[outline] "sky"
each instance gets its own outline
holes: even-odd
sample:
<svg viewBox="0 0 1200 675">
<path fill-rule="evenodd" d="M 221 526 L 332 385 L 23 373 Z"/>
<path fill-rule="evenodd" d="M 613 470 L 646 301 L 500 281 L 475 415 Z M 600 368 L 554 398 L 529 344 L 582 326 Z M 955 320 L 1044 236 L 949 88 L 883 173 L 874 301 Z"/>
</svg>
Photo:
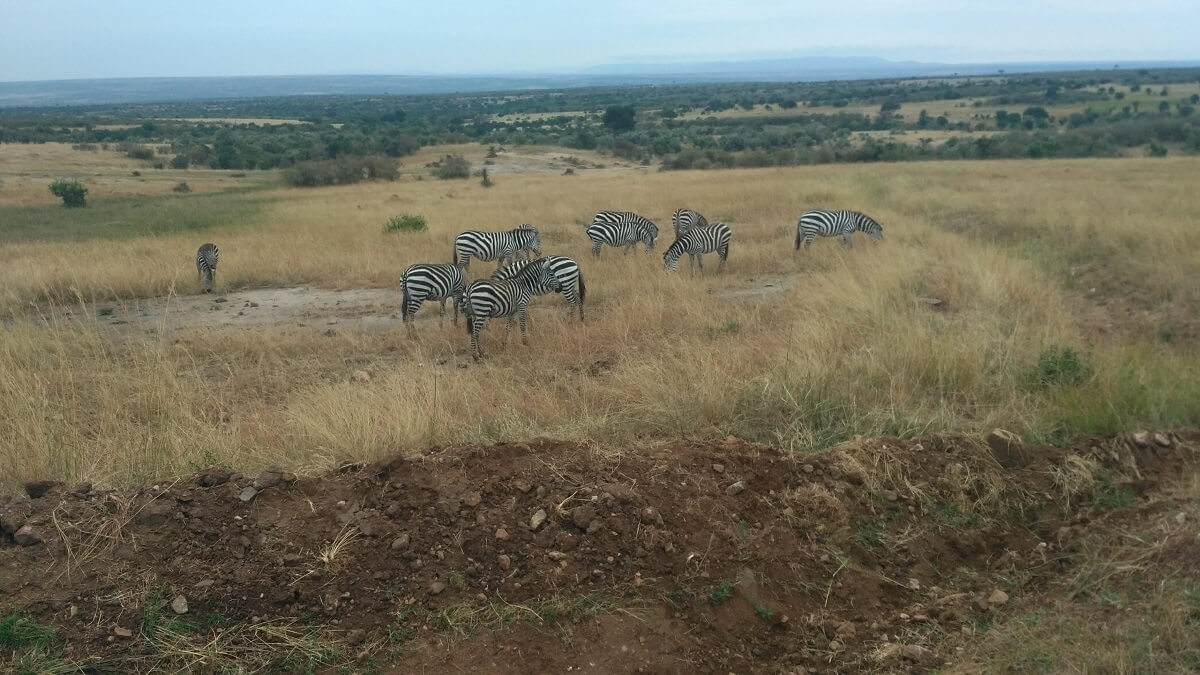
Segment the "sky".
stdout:
<svg viewBox="0 0 1200 675">
<path fill-rule="evenodd" d="M 1081 60 L 1108 62 L 1200 59 L 1200 0 L 1078 1 L 1052 0 L 851 0 L 847 2 L 767 0 L 608 0 L 604 1 L 538 0 L 510 3 L 493 0 L 342 0 L 322 3 L 274 0 L 180 2 L 173 0 L 0 0 L 0 81 L 129 77 L 349 74 L 453 74 L 558 73 L 605 64 L 715 61 L 765 57 L 849 55 L 957 63 Z"/>
</svg>

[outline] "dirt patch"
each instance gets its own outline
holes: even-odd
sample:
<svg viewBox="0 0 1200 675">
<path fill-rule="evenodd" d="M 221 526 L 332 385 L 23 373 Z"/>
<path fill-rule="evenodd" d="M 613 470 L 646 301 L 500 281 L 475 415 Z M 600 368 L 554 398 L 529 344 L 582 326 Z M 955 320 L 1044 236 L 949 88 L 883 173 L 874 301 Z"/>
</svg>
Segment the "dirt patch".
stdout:
<svg viewBox="0 0 1200 675">
<path fill-rule="evenodd" d="M 231 662 L 317 668 L 348 663 L 378 672 L 681 672 L 926 672 L 956 658 L 955 646 L 979 615 L 1000 614 L 1072 574 L 1070 552 L 1109 508 L 1136 507 L 1195 470 L 1200 432 L 1083 439 L 1067 448 L 1027 447 L 1004 459 L 1023 465 L 1004 470 L 979 438 L 866 439 L 800 457 L 730 439 L 723 443 L 684 443 L 612 453 L 585 445 L 549 441 L 448 448 L 304 479 L 273 469 L 253 479 L 215 466 L 184 480 L 117 492 L 45 482 L 28 486 L 33 499 L 0 499 L 0 593 L 8 610 L 53 628 L 62 660 L 120 672 L 218 668 Z M 1193 541 L 1200 528 L 1194 516 L 1179 521 Z"/>
</svg>

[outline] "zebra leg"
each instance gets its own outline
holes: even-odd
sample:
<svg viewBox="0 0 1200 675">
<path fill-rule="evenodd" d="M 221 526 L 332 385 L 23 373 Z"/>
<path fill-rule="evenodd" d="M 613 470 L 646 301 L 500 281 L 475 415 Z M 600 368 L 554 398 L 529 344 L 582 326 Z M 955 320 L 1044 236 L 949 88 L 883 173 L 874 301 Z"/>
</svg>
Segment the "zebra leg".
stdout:
<svg viewBox="0 0 1200 675">
<path fill-rule="evenodd" d="M 443 298 L 440 300 L 439 321 L 439 327 L 442 327 L 444 324 L 444 319 L 446 311 L 446 302 L 447 298 Z"/>
<path fill-rule="evenodd" d="M 528 345 L 526 328 L 527 312 L 527 305 L 520 307 L 519 318 L 518 316 L 523 345 Z"/>
<path fill-rule="evenodd" d="M 811 244 L 815 238 L 815 234 L 806 234 L 803 241 L 803 246 L 806 251 L 810 248 Z"/>
<path fill-rule="evenodd" d="M 719 261 L 717 270 L 718 274 L 722 272 L 725 266 L 728 254 L 728 248 L 727 246 L 718 252 L 719 257 Z"/>
<path fill-rule="evenodd" d="M 844 247 L 848 249 L 853 247 L 852 238 L 852 233 L 846 233 L 842 235 L 842 239 Z"/>
<path fill-rule="evenodd" d="M 480 346 L 480 333 L 487 318 L 478 318 L 472 315 L 468 319 L 470 329 L 471 341 L 471 347 L 474 359 L 479 360 L 482 356 L 482 352 Z"/>
<path fill-rule="evenodd" d="M 502 342 L 502 345 L 506 345 L 513 322 L 513 316 L 509 315 L 506 319 L 505 326 L 505 330 Z"/>
<path fill-rule="evenodd" d="M 628 254 L 633 248 L 635 244 L 635 242 L 631 242 L 625 246 L 625 254 Z"/>
<path fill-rule="evenodd" d="M 600 252 L 602 244 L 599 242 L 594 242 L 592 248 L 592 255 L 597 258 L 600 257 Z"/>
</svg>

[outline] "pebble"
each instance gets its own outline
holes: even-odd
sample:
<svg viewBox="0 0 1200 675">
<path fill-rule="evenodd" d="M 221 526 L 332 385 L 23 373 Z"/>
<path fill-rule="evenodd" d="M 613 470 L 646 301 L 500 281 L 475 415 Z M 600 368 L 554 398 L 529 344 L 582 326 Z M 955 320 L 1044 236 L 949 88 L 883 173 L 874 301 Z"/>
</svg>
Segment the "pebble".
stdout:
<svg viewBox="0 0 1200 675">
<path fill-rule="evenodd" d="M 438 581 L 433 581 L 430 585 L 428 589 L 428 594 L 436 596 L 443 592 L 446 588 L 446 584 L 442 582 Z"/>
<path fill-rule="evenodd" d="M 391 550 L 401 550 L 407 548 L 410 542 L 410 536 L 406 533 L 401 533 L 390 545 Z"/>
<path fill-rule="evenodd" d="M 176 614 L 182 615 L 188 613 L 188 605 L 186 597 L 182 595 L 178 595 L 172 600 L 171 605 L 172 611 Z"/>
<path fill-rule="evenodd" d="M 544 525 L 548 517 L 545 509 L 540 509 L 532 515 L 530 521 L 530 528 L 535 531 Z"/>
<path fill-rule="evenodd" d="M 41 543 L 42 539 L 38 536 L 30 525 L 24 525 L 13 534 L 13 539 L 18 545 L 28 547 Z"/>
<path fill-rule="evenodd" d="M 933 655 L 933 652 L 927 648 L 920 645 L 905 645 L 901 651 L 903 657 L 913 661 L 922 661 L 927 659 Z"/>
<path fill-rule="evenodd" d="M 1167 448 L 1171 446 L 1171 439 L 1166 435 L 1162 433 L 1154 433 L 1153 436 L 1154 442 L 1161 447 Z"/>
<path fill-rule="evenodd" d="M 712 464 L 712 469 L 714 472 L 719 474 L 724 473 L 725 469 L 724 465 L 719 463 Z"/>
<path fill-rule="evenodd" d="M 495 533 L 495 539 L 503 541 L 509 539 L 509 534 L 505 528 L 498 528 Z"/>
<path fill-rule="evenodd" d="M 565 553 L 558 551 L 551 551 L 547 554 L 550 559 L 557 561 L 561 561 L 564 560 L 568 557 Z"/>
<path fill-rule="evenodd" d="M 259 491 L 252 486 L 248 486 L 239 494 L 239 499 L 243 502 L 248 502 L 252 500 L 257 495 Z"/>
<path fill-rule="evenodd" d="M 124 638 L 128 638 L 132 637 L 132 630 L 118 626 L 113 628 L 113 632 L 115 636 Z"/>
<path fill-rule="evenodd" d="M 737 481 L 727 487 L 725 491 L 727 495 L 734 496 L 741 494 L 746 488 L 745 481 Z"/>
<path fill-rule="evenodd" d="M 815 467 L 811 464 L 803 464 L 803 472 L 810 474 L 815 471 Z"/>
<path fill-rule="evenodd" d="M 503 570 L 507 570 L 511 568 L 512 564 L 512 560 L 510 556 L 506 554 L 500 554 L 497 559 L 499 567 Z"/>
<path fill-rule="evenodd" d="M 999 589 L 994 589 L 987 599 L 988 604 L 994 606 L 1001 606 L 1007 603 L 1009 599 L 1009 597 L 1007 593 Z"/>
</svg>

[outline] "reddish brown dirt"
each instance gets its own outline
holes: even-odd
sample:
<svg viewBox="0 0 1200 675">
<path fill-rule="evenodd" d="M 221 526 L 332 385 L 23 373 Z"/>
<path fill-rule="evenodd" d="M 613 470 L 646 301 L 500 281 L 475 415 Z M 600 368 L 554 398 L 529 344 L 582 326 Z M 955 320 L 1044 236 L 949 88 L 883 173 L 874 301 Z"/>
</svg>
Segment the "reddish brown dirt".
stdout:
<svg viewBox="0 0 1200 675">
<path fill-rule="evenodd" d="M 53 484 L 30 486 L 37 498 L 0 498 L 0 615 L 17 611 L 54 628 L 63 659 L 79 663 L 109 663 L 109 672 L 183 668 L 155 631 L 156 615 L 174 616 L 166 602 L 185 595 L 187 632 L 196 641 L 286 619 L 295 631 L 314 629 L 340 650 L 328 660 L 357 672 L 927 672 L 955 659 L 954 646 L 975 615 L 1006 611 L 985 599 L 999 588 L 1016 604 L 1067 570 L 1069 542 L 1098 520 L 1097 487 L 1075 491 L 1068 510 L 1062 482 L 1052 477 L 1074 457 L 1092 460 L 1106 490 L 1119 486 L 1143 501 L 1164 483 L 1195 473 L 1200 432 L 1175 432 L 1159 439 L 1082 439 L 1068 448 L 1032 447 L 1021 467 L 1004 470 L 980 440 L 940 435 L 916 440 L 869 439 L 800 458 L 731 440 L 722 444 L 687 443 L 615 453 L 553 441 L 430 450 L 423 458 L 392 460 L 310 479 L 269 472 L 254 480 L 219 469 L 132 491 L 103 491 Z M 351 538 L 330 562 L 319 557 L 341 534 Z M 256 482 L 266 486 L 246 502 L 240 497 Z M 20 546 L 24 526 L 41 542 Z M 530 522 L 540 510 L 547 518 L 535 529 Z M 215 656 L 190 665 L 213 667 Z"/>
</svg>

